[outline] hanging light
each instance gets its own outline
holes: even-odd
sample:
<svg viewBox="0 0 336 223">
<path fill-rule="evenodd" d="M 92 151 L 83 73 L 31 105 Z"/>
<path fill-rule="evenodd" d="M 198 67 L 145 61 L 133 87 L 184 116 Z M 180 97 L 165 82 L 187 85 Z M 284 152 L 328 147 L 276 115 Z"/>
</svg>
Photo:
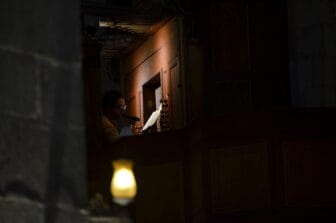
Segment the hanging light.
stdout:
<svg viewBox="0 0 336 223">
<path fill-rule="evenodd" d="M 113 170 L 113 174 L 110 187 L 111 192 L 113 199 L 114 202 L 120 205 L 126 205 L 132 201 L 136 195 L 137 189 L 136 181 L 134 175 L 132 168 L 133 168 L 133 162 L 129 160 L 122 159 L 120 160 L 116 160 L 112 162 Z"/>
</svg>

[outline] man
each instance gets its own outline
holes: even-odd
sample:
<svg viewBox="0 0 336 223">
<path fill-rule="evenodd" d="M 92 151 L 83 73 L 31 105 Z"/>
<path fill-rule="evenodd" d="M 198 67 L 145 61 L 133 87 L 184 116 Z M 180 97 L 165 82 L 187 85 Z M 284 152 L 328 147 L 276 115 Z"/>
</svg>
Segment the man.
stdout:
<svg viewBox="0 0 336 223">
<path fill-rule="evenodd" d="M 127 109 L 126 108 L 125 100 L 120 92 L 114 91 L 109 91 L 104 94 L 102 101 L 102 120 L 103 138 L 104 144 L 109 143 L 111 143 L 117 140 L 120 136 L 121 129 L 125 126 L 122 116 L 123 112 Z"/>
</svg>

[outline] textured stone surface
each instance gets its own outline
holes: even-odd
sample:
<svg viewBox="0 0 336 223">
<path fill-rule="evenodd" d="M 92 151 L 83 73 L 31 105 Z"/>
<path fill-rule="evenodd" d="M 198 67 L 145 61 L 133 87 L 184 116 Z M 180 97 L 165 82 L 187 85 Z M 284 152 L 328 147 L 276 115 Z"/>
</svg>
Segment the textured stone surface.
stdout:
<svg viewBox="0 0 336 223">
<path fill-rule="evenodd" d="M 63 205 L 54 206 L 50 208 L 46 208 L 44 204 L 39 202 L 31 201 L 28 199 L 17 196 L 11 196 L 0 197 L 0 222 L 13 223 L 84 223 L 88 222 L 87 217 L 87 212 L 79 209 L 75 209 L 69 206 Z"/>
<path fill-rule="evenodd" d="M 321 0 L 323 1 L 313 0 L 304 1 L 302 0 L 288 1 L 289 21 L 290 66 L 292 105 L 295 107 L 325 107 L 334 106 L 336 103 L 335 91 L 336 93 L 336 83 L 335 79 L 336 73 L 335 65 L 336 45 L 336 23 L 335 8 L 333 1 Z"/>
<path fill-rule="evenodd" d="M 52 130 L 51 135 L 51 143 L 52 145 L 50 149 L 48 173 L 47 193 L 46 198 L 48 200 L 56 200 L 59 202 L 71 204 L 73 206 L 78 207 L 82 207 L 86 205 L 87 198 L 86 197 L 86 178 L 85 174 L 86 170 L 85 160 L 85 152 L 84 137 L 82 131 L 68 131 L 64 132 L 61 130 Z"/>
<path fill-rule="evenodd" d="M 324 63 L 325 69 L 324 67 L 325 74 L 326 86 L 331 87 L 335 87 L 336 85 L 336 56 L 330 56 L 325 59 Z M 336 43 L 336 38 L 335 41 Z"/>
<path fill-rule="evenodd" d="M 80 53 L 80 26 L 79 1 L 70 1 L 66 0 L 54 1 L 35 0 L 31 1 L 12 0 L 0 1 L 1 14 L 0 12 L 0 25 L 2 28 L 1 33 L 5 33 L 7 35 L 0 35 L 0 46 L 23 49 L 23 50 L 57 58 L 63 61 L 72 61 L 80 59 L 79 51 Z"/>
<path fill-rule="evenodd" d="M 21 116 L 28 117 L 35 117 L 37 112 L 36 102 L 37 96 L 37 92 L 36 85 L 37 87 L 36 70 L 36 61 L 32 56 L 26 55 L 5 51 L 0 49 L 0 96 L 1 94 L 0 101 L 1 113 L 8 113 L 15 114 Z"/>
<path fill-rule="evenodd" d="M 325 22 L 329 20 L 331 16 L 330 4 L 328 0 L 293 0 L 288 2 L 289 7 L 290 21 L 293 22 L 289 24 L 292 26 L 299 27 L 304 27 Z"/>
<path fill-rule="evenodd" d="M 0 1 L 0 24 L 2 28 L 0 38 L 0 180 L 0 222 L 13 223 L 42 223 L 86 222 L 86 215 L 81 211 L 86 205 L 86 175 L 83 95 L 83 86 L 81 78 L 80 19 L 79 1 L 69 1 L 33 0 L 29 2 L 14 0 Z"/>
<path fill-rule="evenodd" d="M 0 198 L 0 222 L 7 223 L 44 223 L 43 218 L 43 206 L 40 204 L 32 202 L 26 200 L 14 199 L 6 199 Z"/>
<path fill-rule="evenodd" d="M 297 40 L 295 44 L 297 53 L 301 54 L 302 56 L 313 55 L 320 55 L 324 54 L 325 49 L 324 49 L 323 28 L 321 25 L 313 25 L 307 27 L 296 30 L 297 36 Z"/>
<path fill-rule="evenodd" d="M 45 184 L 48 174 L 47 170 L 50 141 L 49 131 L 43 127 L 31 121 L 22 119 L 7 117 L 0 115 L 0 121 L 1 125 L 0 130 L 0 179 L 0 189 L 6 193 L 12 192 L 38 199 L 43 199 L 45 192 Z"/>
<path fill-rule="evenodd" d="M 336 19 L 335 20 L 335 21 L 331 23 L 328 23 L 324 24 L 324 39 L 326 47 L 326 53 L 328 56 L 332 56 L 335 57 L 336 55 Z M 335 17 L 336 18 L 336 15 Z"/>
<path fill-rule="evenodd" d="M 45 222 L 49 223 L 86 223 L 88 222 L 87 218 L 87 214 L 82 212 L 81 210 L 75 209 L 68 207 L 58 207 L 60 206 L 53 208 L 51 212 L 53 214 L 49 215 L 46 215 L 46 211 L 44 216 Z"/>
<path fill-rule="evenodd" d="M 66 67 L 57 66 L 59 67 L 52 66 L 46 63 L 41 63 L 40 69 L 41 83 L 41 89 L 43 93 L 41 97 L 42 103 L 42 107 L 43 119 L 49 122 L 52 122 L 58 125 L 66 126 L 75 125 L 80 126 L 84 125 L 84 118 L 83 114 L 84 107 L 82 98 L 83 94 L 82 85 L 83 87 L 79 64 L 71 64 Z"/>
</svg>

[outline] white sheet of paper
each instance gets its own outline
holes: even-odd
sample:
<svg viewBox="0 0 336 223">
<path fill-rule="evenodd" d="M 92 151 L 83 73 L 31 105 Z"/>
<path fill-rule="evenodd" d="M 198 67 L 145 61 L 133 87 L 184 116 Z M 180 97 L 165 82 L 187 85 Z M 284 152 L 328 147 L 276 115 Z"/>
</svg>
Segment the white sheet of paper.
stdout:
<svg viewBox="0 0 336 223">
<path fill-rule="evenodd" d="M 155 124 L 159 117 L 160 117 L 160 113 L 162 109 L 162 104 L 160 104 L 159 108 L 151 114 L 151 115 L 142 129 L 142 131 L 143 131 Z"/>
</svg>

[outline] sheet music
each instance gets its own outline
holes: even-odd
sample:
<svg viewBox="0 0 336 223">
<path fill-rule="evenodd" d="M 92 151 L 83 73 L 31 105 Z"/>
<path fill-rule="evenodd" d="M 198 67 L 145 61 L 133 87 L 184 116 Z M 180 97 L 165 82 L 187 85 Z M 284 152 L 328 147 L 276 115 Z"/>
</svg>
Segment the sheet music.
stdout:
<svg viewBox="0 0 336 223">
<path fill-rule="evenodd" d="M 151 114 L 151 115 L 142 129 L 142 131 L 143 131 L 155 124 L 158 119 L 160 116 L 160 115 L 162 108 L 162 104 L 160 104 L 159 108 Z"/>
</svg>

